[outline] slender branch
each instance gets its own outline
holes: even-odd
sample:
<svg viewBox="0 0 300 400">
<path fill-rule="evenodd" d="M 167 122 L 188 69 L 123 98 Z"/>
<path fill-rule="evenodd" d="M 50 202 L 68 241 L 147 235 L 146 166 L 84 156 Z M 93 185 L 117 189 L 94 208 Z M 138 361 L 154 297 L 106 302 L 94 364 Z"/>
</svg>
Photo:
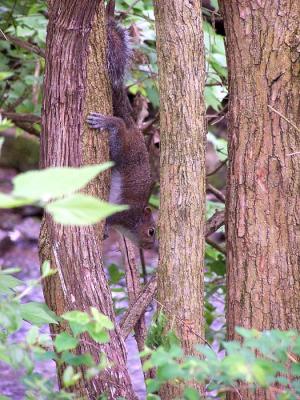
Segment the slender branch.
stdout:
<svg viewBox="0 0 300 400">
<path fill-rule="evenodd" d="M 132 305 L 131 304 L 120 323 L 121 333 L 124 340 L 126 339 L 141 316 L 149 305 L 153 300 L 156 292 L 157 286 L 157 279 L 155 275 L 153 275 L 143 289 L 136 298 Z M 212 234 L 224 224 L 224 211 L 218 211 L 206 222 L 205 231 L 205 235 L 206 237 Z M 224 250 L 222 247 L 222 254 Z"/>
<path fill-rule="evenodd" d="M 224 247 L 220 245 L 211 239 L 210 238 L 206 238 L 206 242 L 221 253 L 225 255 L 226 255 L 226 251 Z"/>
<path fill-rule="evenodd" d="M 142 269 L 144 284 L 147 284 L 147 274 L 146 265 L 145 261 L 144 252 L 142 248 L 140 248 L 139 251 L 140 258 Z"/>
<path fill-rule="evenodd" d="M 125 275 L 128 293 L 129 307 L 133 305 L 138 297 L 142 290 L 140 282 L 140 278 L 137 266 L 135 255 L 134 248 L 130 241 L 123 236 L 120 241 L 122 253 L 124 257 L 125 267 Z M 137 345 L 139 352 L 144 351 L 145 347 L 145 341 L 147 333 L 145 318 L 143 312 L 139 317 L 134 326 L 134 332 Z M 144 371 L 145 379 L 150 378 L 149 374 Z M 143 357 L 142 359 L 142 364 L 146 361 Z"/>
<path fill-rule="evenodd" d="M 211 176 L 215 174 L 227 163 L 228 159 L 226 158 L 224 161 L 220 162 L 218 166 L 212 171 L 206 174 L 207 177 Z"/>
<path fill-rule="evenodd" d="M 225 203 L 225 197 L 222 192 L 217 189 L 212 185 L 211 184 L 207 184 L 207 191 L 208 191 L 214 194 L 216 198 L 220 200 L 221 202 Z"/>
<path fill-rule="evenodd" d="M 0 114 L 9 119 L 15 122 L 34 123 L 40 123 L 41 121 L 41 117 L 33 114 L 21 113 L 10 112 L 2 111 L 0 109 Z"/>
<path fill-rule="evenodd" d="M 21 133 L 16 133 L 16 130 L 14 129 L 11 129 L 7 130 L 0 132 L 0 137 L 9 138 L 23 138 L 27 140 L 34 141 L 38 143 L 39 143 L 39 138 L 34 135 L 30 134 L 25 131 Z"/>
<path fill-rule="evenodd" d="M 214 215 L 209 219 L 207 221 L 205 227 L 205 237 L 209 236 L 213 233 L 217 231 L 220 227 L 224 225 L 225 213 L 225 211 L 216 211 Z"/>
<path fill-rule="evenodd" d="M 121 13 L 121 18 L 123 19 L 132 11 L 136 4 L 140 2 L 142 0 L 135 0 L 128 8 L 127 10 Z"/>
<path fill-rule="evenodd" d="M 291 121 L 281 113 L 277 110 L 272 107 L 273 106 L 268 105 L 268 106 L 271 110 L 277 114 L 282 118 L 289 124 L 299 133 L 300 133 L 300 129 L 296 124 Z"/>
<path fill-rule="evenodd" d="M 9 112 L 14 112 L 14 111 L 30 94 L 30 88 L 28 87 L 24 90 L 23 94 L 12 103 L 10 104 L 6 107 L 8 113 Z"/>
<path fill-rule="evenodd" d="M 14 121 L 14 124 L 21 129 L 37 137 L 40 137 L 40 132 L 34 127 L 29 123 L 24 122 Z"/>
<path fill-rule="evenodd" d="M 5 40 L 7 40 L 15 45 L 20 47 L 30 52 L 32 52 L 44 58 L 45 58 L 45 51 L 36 45 L 32 44 L 17 37 L 13 36 L 9 34 L 4 34 L 1 30 L 0 35 L 0 39 Z"/>
<path fill-rule="evenodd" d="M 179 321 L 186 329 L 192 333 L 197 337 L 204 343 L 207 344 L 213 351 L 213 349 L 209 342 L 201 335 L 197 332 L 188 324 L 181 318 L 175 315 L 174 314 L 173 312 L 169 311 L 167 307 L 161 303 L 156 299 L 153 300 L 163 309 L 167 311 L 172 318 L 174 317 L 177 321 Z"/>
</svg>

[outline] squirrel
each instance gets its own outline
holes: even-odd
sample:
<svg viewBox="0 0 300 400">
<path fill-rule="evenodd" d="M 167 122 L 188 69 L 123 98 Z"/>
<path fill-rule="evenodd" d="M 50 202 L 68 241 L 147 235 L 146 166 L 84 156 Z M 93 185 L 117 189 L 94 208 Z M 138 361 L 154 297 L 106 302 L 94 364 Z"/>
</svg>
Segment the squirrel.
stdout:
<svg viewBox="0 0 300 400">
<path fill-rule="evenodd" d="M 110 158 L 114 163 L 112 170 L 109 201 L 116 204 L 128 204 L 130 209 L 115 214 L 107 218 L 107 224 L 123 234 L 141 248 L 150 249 L 154 247 L 156 230 L 151 208 L 147 205 L 152 185 L 150 169 L 149 156 L 143 135 L 136 125 L 132 115 L 132 110 L 124 84 L 124 79 L 131 55 L 128 34 L 127 30 L 117 24 L 114 18 L 115 1 L 109 0 L 107 7 L 107 23 L 108 45 L 107 53 L 108 69 L 112 89 L 113 111 L 114 116 L 107 116 L 94 112 L 90 113 L 86 120 L 90 128 L 108 131 L 109 139 Z"/>
</svg>

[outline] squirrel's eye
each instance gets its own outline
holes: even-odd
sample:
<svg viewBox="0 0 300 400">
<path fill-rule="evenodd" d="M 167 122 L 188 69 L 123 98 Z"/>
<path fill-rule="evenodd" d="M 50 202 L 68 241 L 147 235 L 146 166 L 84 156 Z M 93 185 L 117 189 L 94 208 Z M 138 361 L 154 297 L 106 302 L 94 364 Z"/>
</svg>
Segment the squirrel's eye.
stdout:
<svg viewBox="0 0 300 400">
<path fill-rule="evenodd" d="M 150 228 L 148 231 L 149 236 L 154 236 L 155 232 L 155 229 L 154 228 Z"/>
</svg>

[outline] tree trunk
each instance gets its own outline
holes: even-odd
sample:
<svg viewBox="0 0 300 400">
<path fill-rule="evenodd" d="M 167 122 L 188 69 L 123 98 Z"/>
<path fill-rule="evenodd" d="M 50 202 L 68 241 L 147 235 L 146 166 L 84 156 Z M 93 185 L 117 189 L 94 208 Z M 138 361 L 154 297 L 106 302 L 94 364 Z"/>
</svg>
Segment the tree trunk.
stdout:
<svg viewBox="0 0 300 400">
<path fill-rule="evenodd" d="M 46 65 L 42 122 L 43 128 L 41 139 L 41 167 L 60 166 L 82 166 L 88 164 L 101 163 L 108 160 L 108 147 L 105 134 L 98 134 L 88 129 L 84 121 L 88 112 L 96 110 L 108 114 L 112 113 L 110 89 L 105 67 L 106 31 L 104 4 L 96 0 L 83 0 L 79 2 L 72 0 L 51 0 L 49 4 L 49 22 L 47 34 Z M 111 333 L 109 344 L 101 347 L 94 344 L 81 343 L 79 353 L 89 352 L 95 359 L 99 358 L 100 351 L 104 351 L 113 365 L 112 369 L 107 369 L 100 375 L 88 381 L 81 380 L 74 390 L 83 397 L 94 400 L 102 393 L 106 393 L 109 399 L 116 399 L 119 395 L 129 399 L 135 398 L 126 366 L 126 354 L 123 340 L 115 320 L 111 295 L 104 272 L 101 245 L 103 224 L 83 228 L 65 227 L 55 224 L 47 214 L 43 222 L 40 244 L 41 261 L 50 260 L 52 267 L 57 269 L 58 273 L 44 282 L 44 294 L 48 306 L 59 315 L 69 310 L 89 310 L 90 306 L 95 306 L 112 320 L 116 327 Z M 87 192 L 101 198 L 108 198 L 109 174 L 103 174 L 89 185 Z M 64 327 L 51 326 L 52 333 L 59 333 Z M 58 373 L 61 382 L 61 369 Z"/>
<path fill-rule="evenodd" d="M 159 1 L 154 1 L 156 22 L 160 96 L 161 151 L 160 160 L 161 204 L 159 228 L 160 254 L 158 273 L 158 299 L 168 319 L 167 329 L 175 330 L 186 354 L 194 354 L 194 343 L 200 343 L 204 335 L 203 320 L 203 267 L 204 245 L 205 203 L 205 108 L 203 94 L 205 73 L 204 62 L 204 51 L 200 1 L 176 0 Z M 182 397 L 182 385 L 165 385 L 161 392 L 161 399 L 170 399 Z"/>
<path fill-rule="evenodd" d="M 229 123 L 228 130 L 230 134 L 229 159 L 229 173 L 227 191 L 227 282 L 228 286 L 227 307 L 228 339 L 237 339 L 236 326 L 261 330 L 277 328 L 283 330 L 300 328 L 300 240 L 299 231 L 300 155 L 289 155 L 300 150 L 299 130 L 294 124 L 300 127 L 299 99 L 300 88 L 299 37 L 300 4 L 298 0 L 253 1 L 221 0 L 226 32 L 229 73 Z M 269 392 L 258 391 L 253 394 L 242 390 L 242 397 L 249 399 L 270 399 Z M 239 399 L 239 394 L 229 394 L 228 399 Z"/>
</svg>

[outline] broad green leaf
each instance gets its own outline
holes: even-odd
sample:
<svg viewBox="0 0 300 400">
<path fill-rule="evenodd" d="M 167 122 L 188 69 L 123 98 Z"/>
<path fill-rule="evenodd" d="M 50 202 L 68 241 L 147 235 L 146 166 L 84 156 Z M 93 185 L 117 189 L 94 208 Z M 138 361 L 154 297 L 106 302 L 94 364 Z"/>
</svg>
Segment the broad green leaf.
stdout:
<svg viewBox="0 0 300 400">
<path fill-rule="evenodd" d="M 118 284 L 120 281 L 124 276 L 124 272 L 121 272 L 116 264 L 111 264 L 108 268 L 110 284 Z"/>
<path fill-rule="evenodd" d="M 81 375 L 80 373 L 75 373 L 75 372 L 72 366 L 68 366 L 64 371 L 63 376 L 63 383 L 65 387 L 69 387 L 73 385 L 80 379 Z"/>
<path fill-rule="evenodd" d="M 46 201 L 55 198 L 70 194 L 81 189 L 101 172 L 111 167 L 114 163 L 108 162 L 101 165 L 95 165 L 78 168 L 61 167 L 55 168 L 50 168 L 39 171 L 31 171 L 18 175 L 13 179 L 14 187 L 12 194 L 17 197 L 29 198 L 35 200 Z"/>
<path fill-rule="evenodd" d="M 3 208 L 14 208 L 23 206 L 28 205 L 34 203 L 33 199 L 19 198 L 13 196 L 0 193 L 0 209 Z"/>
<path fill-rule="evenodd" d="M 95 307 L 91 307 L 91 312 L 94 319 L 96 321 L 97 327 L 99 330 L 104 328 L 109 330 L 113 329 L 114 326 L 110 319 L 105 315 L 99 312 Z"/>
<path fill-rule="evenodd" d="M 76 348 L 78 344 L 78 340 L 70 335 L 66 332 L 63 332 L 56 336 L 56 337 L 54 341 L 55 349 L 56 347 L 57 352 L 67 351 L 68 350 L 72 350 Z"/>
<path fill-rule="evenodd" d="M 268 370 L 267 372 L 263 367 L 258 364 L 254 364 L 252 368 L 252 373 L 255 380 L 260 386 L 265 387 L 268 385 L 267 374 Z"/>
<path fill-rule="evenodd" d="M 32 326 L 31 328 L 26 335 L 26 340 L 28 344 L 32 345 L 38 341 L 39 332 L 39 328 L 36 326 Z"/>
<path fill-rule="evenodd" d="M 13 74 L 12 72 L 0 71 L 0 81 L 4 80 L 14 75 Z"/>
<path fill-rule="evenodd" d="M 160 380 L 154 379 L 147 379 L 146 384 L 147 389 L 147 393 L 149 393 L 158 392 L 159 388 L 160 390 L 161 382 L 158 381 Z M 147 398 L 148 400 L 148 397 Z"/>
<path fill-rule="evenodd" d="M 28 302 L 30 303 L 25 303 L 20 305 L 20 309 L 21 315 L 23 319 L 28 321 L 35 325 L 40 326 L 44 325 L 45 324 L 51 324 L 49 323 L 57 324 L 58 319 L 54 313 L 48 308 L 46 304 L 37 302 Z"/>
<path fill-rule="evenodd" d="M 120 212 L 129 208 L 126 206 L 113 205 L 90 196 L 79 193 L 48 204 L 45 208 L 53 217 L 56 222 L 65 225 L 78 225 L 83 226 L 93 224 L 98 222 L 117 212 Z"/>
<path fill-rule="evenodd" d="M 0 272 L 0 294 L 7 294 L 11 292 L 11 288 L 12 289 L 23 284 L 23 282 L 11 275 L 3 274 L 5 273 Z"/>
<path fill-rule="evenodd" d="M 49 261 L 47 259 L 43 264 L 41 270 L 42 268 L 42 278 L 45 278 L 53 275 L 57 273 L 57 270 L 55 269 L 51 269 L 51 265 Z"/>
<path fill-rule="evenodd" d="M 184 399 L 187 400 L 200 400 L 200 396 L 197 390 L 193 388 L 186 388 L 184 392 Z"/>
<path fill-rule="evenodd" d="M 71 312 L 64 313 L 62 316 L 62 318 L 70 322 L 74 322 L 80 325 L 86 325 L 90 322 L 90 318 L 88 314 L 84 312 L 80 311 L 69 311 Z"/>
<path fill-rule="evenodd" d="M 104 344 L 109 342 L 110 338 L 109 334 L 104 330 L 99 330 L 96 325 L 95 323 L 89 323 L 87 327 L 87 330 L 89 334 L 93 340 L 99 343 Z"/>
<path fill-rule="evenodd" d="M 61 361 L 64 362 L 69 365 L 75 366 L 79 366 L 83 365 L 88 366 L 92 366 L 94 365 L 94 361 L 91 355 L 92 354 L 86 353 L 82 355 L 74 355 L 73 353 L 66 351 L 61 356 Z"/>
</svg>

